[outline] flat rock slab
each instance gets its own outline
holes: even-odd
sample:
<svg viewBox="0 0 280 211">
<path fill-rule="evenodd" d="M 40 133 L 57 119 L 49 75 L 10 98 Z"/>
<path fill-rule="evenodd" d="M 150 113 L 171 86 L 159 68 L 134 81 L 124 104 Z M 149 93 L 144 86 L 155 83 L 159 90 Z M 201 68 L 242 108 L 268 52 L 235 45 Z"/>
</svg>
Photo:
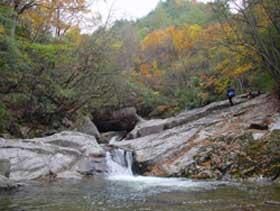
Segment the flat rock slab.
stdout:
<svg viewBox="0 0 280 211">
<path fill-rule="evenodd" d="M 112 143 L 113 146 L 122 148 L 131 151 L 135 152 L 135 158 L 138 164 L 138 168 L 141 174 L 160 176 L 184 176 L 194 164 L 197 156 L 201 149 L 211 145 L 212 140 L 222 140 L 227 146 L 227 140 L 234 140 L 239 137 L 249 134 L 256 140 L 262 139 L 272 131 L 278 129 L 280 120 L 278 107 L 279 101 L 273 97 L 265 94 L 252 99 L 248 99 L 243 96 L 235 98 L 235 105 L 230 107 L 228 101 L 216 102 L 202 108 L 192 110 L 183 112 L 173 118 L 144 121 L 139 123 L 133 131 L 129 135 L 127 139 L 120 142 Z M 207 177 L 218 173 L 209 171 L 212 164 L 206 161 L 197 173 L 201 177 Z M 263 123 L 267 127 L 256 127 L 250 128 L 249 125 Z M 232 148 L 236 146 L 233 143 Z M 205 160 L 209 159 L 205 156 Z"/>
<path fill-rule="evenodd" d="M 0 160 L 4 159 L 10 161 L 10 178 L 15 181 L 24 180 L 31 180 L 50 175 L 58 175 L 56 174 L 64 175 L 61 173 L 70 171 L 78 162 L 82 158 L 86 158 L 105 157 L 105 152 L 101 146 L 97 142 L 94 136 L 91 136 L 76 132 L 63 132 L 48 137 L 31 139 L 0 139 Z"/>
</svg>

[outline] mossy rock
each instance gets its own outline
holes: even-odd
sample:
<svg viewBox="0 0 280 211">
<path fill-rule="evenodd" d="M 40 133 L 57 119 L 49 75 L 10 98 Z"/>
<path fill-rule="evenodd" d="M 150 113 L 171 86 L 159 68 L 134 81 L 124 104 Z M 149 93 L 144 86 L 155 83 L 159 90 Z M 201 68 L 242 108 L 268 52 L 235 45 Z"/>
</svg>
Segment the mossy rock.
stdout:
<svg viewBox="0 0 280 211">
<path fill-rule="evenodd" d="M 280 130 L 275 130 L 271 132 L 271 133 L 266 139 L 270 142 L 278 144 L 279 147 L 280 145 Z"/>
</svg>

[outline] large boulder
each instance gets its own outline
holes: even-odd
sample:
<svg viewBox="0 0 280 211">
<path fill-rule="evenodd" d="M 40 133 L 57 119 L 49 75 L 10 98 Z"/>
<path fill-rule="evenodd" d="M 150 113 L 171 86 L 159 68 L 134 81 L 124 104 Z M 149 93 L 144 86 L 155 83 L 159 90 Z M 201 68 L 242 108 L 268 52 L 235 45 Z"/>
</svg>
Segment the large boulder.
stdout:
<svg viewBox="0 0 280 211">
<path fill-rule="evenodd" d="M 67 149 L 73 150 L 77 150 L 85 156 L 101 156 L 105 153 L 103 149 L 97 142 L 96 138 L 93 136 L 77 132 L 74 132 L 67 131 L 59 133 L 48 137 L 31 139 L 25 141 L 35 142 L 40 142 L 54 146 L 63 147 Z"/>
<path fill-rule="evenodd" d="M 131 131 L 135 126 L 138 121 L 138 116 L 136 112 L 136 109 L 132 107 L 128 107 L 130 108 L 125 108 L 120 110 L 114 111 L 106 110 L 93 113 L 93 121 L 97 127 L 100 132 L 117 131 Z"/>
<path fill-rule="evenodd" d="M 92 121 L 90 117 L 86 116 L 85 118 L 84 116 L 77 126 L 77 131 L 93 136 L 94 136 L 98 139 L 100 139 L 100 134 L 97 128 L 93 122 Z"/>
<path fill-rule="evenodd" d="M 126 139 L 133 139 L 146 136 L 151 134 L 155 134 L 164 131 L 162 130 L 166 130 L 188 124 L 190 122 L 195 122 L 195 120 L 198 120 L 204 117 L 208 116 L 212 113 L 218 112 L 220 111 L 227 110 L 230 108 L 228 100 L 218 102 L 214 102 L 204 107 L 187 111 L 182 112 L 176 116 L 165 119 L 154 119 L 146 121 L 143 120 L 139 122 L 133 130 L 127 135 Z M 243 97 L 245 96 L 241 95 L 235 98 L 235 105 L 239 105 L 239 104 L 247 101 L 247 99 Z"/>
<path fill-rule="evenodd" d="M 105 157 L 105 152 L 98 144 L 94 136 L 91 136 L 76 132 L 63 132 L 48 137 L 31 139 L 0 139 L 0 159 L 9 160 L 11 165 L 10 174 L 10 178 L 13 180 L 26 180 L 35 179 L 50 175 L 56 175 L 69 170 L 74 172 L 77 164 L 83 158 Z"/>
<path fill-rule="evenodd" d="M 126 139 L 134 139 L 139 137 L 143 137 L 148 135 L 162 132 L 165 128 L 165 123 L 168 121 L 166 120 L 159 119 L 155 119 L 153 120 L 143 121 L 139 122 L 133 130 L 127 135 Z"/>
</svg>

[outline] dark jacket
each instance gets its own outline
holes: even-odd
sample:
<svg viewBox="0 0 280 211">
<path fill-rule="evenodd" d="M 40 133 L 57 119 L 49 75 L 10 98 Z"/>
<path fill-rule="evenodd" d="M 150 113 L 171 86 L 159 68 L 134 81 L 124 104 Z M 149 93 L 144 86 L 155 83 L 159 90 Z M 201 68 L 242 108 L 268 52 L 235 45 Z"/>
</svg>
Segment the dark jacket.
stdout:
<svg viewBox="0 0 280 211">
<path fill-rule="evenodd" d="M 227 97 L 231 98 L 235 96 L 235 90 L 233 88 L 229 88 L 227 91 Z"/>
</svg>

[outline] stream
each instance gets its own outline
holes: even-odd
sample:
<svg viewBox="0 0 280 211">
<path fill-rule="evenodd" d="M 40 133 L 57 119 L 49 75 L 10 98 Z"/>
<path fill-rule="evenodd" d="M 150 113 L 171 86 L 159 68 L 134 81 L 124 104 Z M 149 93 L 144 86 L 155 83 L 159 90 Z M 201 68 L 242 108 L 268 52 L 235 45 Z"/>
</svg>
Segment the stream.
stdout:
<svg viewBox="0 0 280 211">
<path fill-rule="evenodd" d="M 142 211 L 157 210 L 163 211 L 200 210 L 263 210 L 267 211 L 280 210 L 280 206 L 266 203 L 268 201 L 280 201 L 280 187 L 267 183 L 242 183 L 209 181 L 196 181 L 179 178 L 162 178 L 154 177 L 134 176 L 131 169 L 132 163 L 132 155 L 128 152 L 120 150 L 114 150 L 113 152 L 107 153 L 106 160 L 108 167 L 108 174 L 103 178 L 94 177 L 85 178 L 82 180 L 63 180 L 43 182 L 36 181 L 28 182 L 22 187 L 19 190 L 7 193 L 0 193 L 0 211 L 28 211 L 33 210 L 56 211 L 84 211 L 119 210 L 129 211 L 136 210 Z"/>
</svg>

